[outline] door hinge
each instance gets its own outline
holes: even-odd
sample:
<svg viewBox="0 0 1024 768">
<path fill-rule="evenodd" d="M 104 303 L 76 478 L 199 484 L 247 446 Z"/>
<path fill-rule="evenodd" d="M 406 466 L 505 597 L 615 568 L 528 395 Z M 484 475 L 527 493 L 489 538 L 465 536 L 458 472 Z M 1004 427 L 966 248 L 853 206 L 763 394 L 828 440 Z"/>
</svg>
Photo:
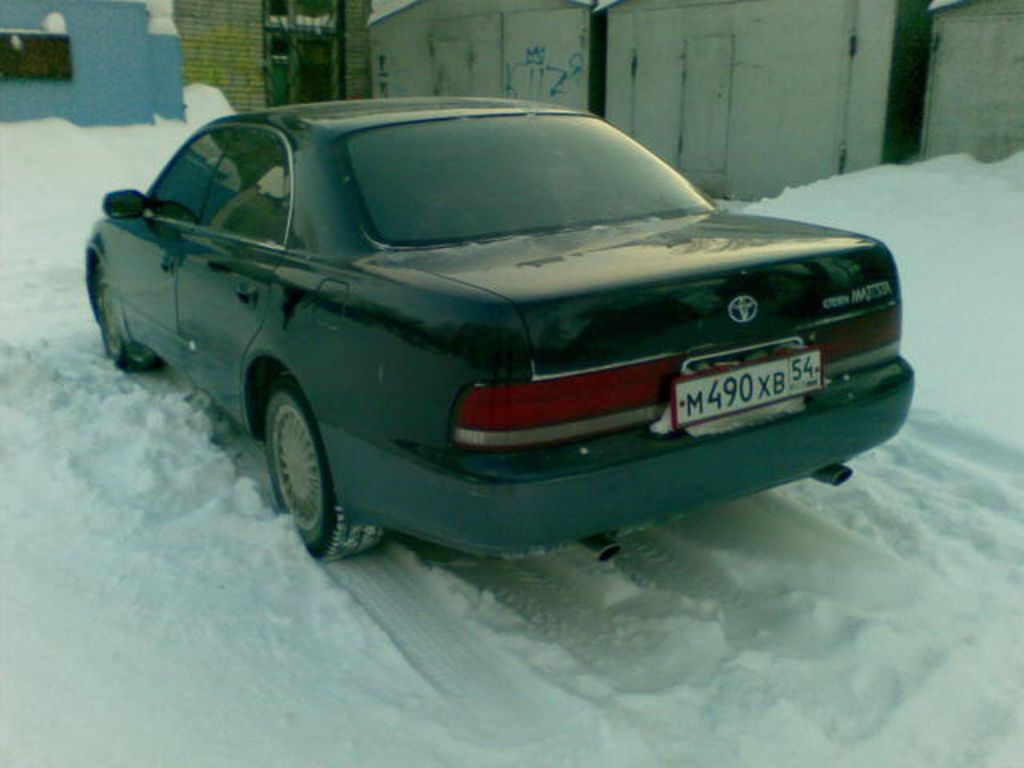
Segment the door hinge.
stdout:
<svg viewBox="0 0 1024 768">
<path fill-rule="evenodd" d="M 631 72 L 631 78 L 635 80 L 637 71 L 638 61 L 637 54 L 635 50 L 633 50 L 631 56 L 630 68 Z"/>
<path fill-rule="evenodd" d="M 838 174 L 844 174 L 847 162 L 847 147 L 845 141 L 840 147 L 839 159 L 838 164 Z"/>
<path fill-rule="evenodd" d="M 849 54 L 852 59 L 856 55 L 858 48 L 858 38 L 856 34 L 850 36 L 849 43 Z"/>
</svg>

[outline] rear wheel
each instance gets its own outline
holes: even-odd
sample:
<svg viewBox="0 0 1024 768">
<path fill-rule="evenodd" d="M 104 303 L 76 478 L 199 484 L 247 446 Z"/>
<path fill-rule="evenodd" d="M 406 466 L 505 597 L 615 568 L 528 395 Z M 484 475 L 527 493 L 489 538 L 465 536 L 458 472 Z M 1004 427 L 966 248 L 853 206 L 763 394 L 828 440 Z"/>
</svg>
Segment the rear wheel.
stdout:
<svg viewBox="0 0 1024 768">
<path fill-rule="evenodd" d="M 273 388 L 266 413 L 265 431 L 268 462 L 275 499 L 279 507 L 290 515 L 308 551 L 316 558 L 337 559 L 353 556 L 371 548 L 379 542 L 383 531 L 378 527 L 349 523 L 335 495 L 331 476 L 315 419 L 300 389 L 292 378 L 282 378 Z"/>
<path fill-rule="evenodd" d="M 128 371 L 146 370 L 158 367 L 161 363 L 159 357 L 146 347 L 132 340 L 127 333 L 120 305 L 108 281 L 105 269 L 101 262 L 97 262 L 93 269 L 91 284 L 92 297 L 105 351 L 118 368 Z"/>
</svg>

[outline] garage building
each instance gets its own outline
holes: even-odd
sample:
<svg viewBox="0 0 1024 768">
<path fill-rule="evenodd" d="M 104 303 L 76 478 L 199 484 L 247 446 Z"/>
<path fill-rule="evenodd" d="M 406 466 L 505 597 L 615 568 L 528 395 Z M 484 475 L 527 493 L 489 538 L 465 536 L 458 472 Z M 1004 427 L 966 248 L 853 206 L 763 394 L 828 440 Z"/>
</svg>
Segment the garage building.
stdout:
<svg viewBox="0 0 1024 768">
<path fill-rule="evenodd" d="M 592 105 L 601 82 L 591 83 L 592 74 L 599 77 L 590 57 L 602 53 L 591 46 L 591 0 L 423 0 L 411 3 L 394 3 L 394 12 L 379 12 L 371 16 L 370 37 L 373 95 L 379 97 L 437 96 L 472 96 L 528 99 L 585 109 Z"/>
<path fill-rule="evenodd" d="M 929 41 L 928 0 L 603 0 L 597 9 L 608 13 L 607 117 L 714 195 L 751 198 L 778 194 L 784 187 L 906 158 L 918 152 Z"/>
<path fill-rule="evenodd" d="M 933 51 L 931 60 L 924 134 L 924 155 L 929 156 L 966 152 L 983 161 L 997 160 L 1024 149 L 1024 0 L 937 0 L 930 5 L 933 15 Z"/>
</svg>

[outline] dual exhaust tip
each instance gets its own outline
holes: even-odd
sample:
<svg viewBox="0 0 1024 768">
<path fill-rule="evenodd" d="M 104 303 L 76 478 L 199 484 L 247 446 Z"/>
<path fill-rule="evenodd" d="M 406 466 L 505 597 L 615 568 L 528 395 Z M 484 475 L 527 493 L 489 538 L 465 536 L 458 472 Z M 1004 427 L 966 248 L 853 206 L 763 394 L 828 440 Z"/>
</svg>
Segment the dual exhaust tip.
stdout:
<svg viewBox="0 0 1024 768">
<path fill-rule="evenodd" d="M 619 554 L 622 548 L 620 543 L 610 534 L 605 533 L 591 536 L 579 541 L 582 545 L 594 552 L 599 562 L 605 562 L 609 561 Z M 853 470 L 846 465 L 838 463 L 819 468 L 812 473 L 811 478 L 834 487 L 845 483 L 853 474 Z"/>
<path fill-rule="evenodd" d="M 580 541 L 581 544 L 595 553 L 599 562 L 607 562 L 616 556 L 621 550 L 621 546 L 610 534 L 596 534 Z"/>
<path fill-rule="evenodd" d="M 833 486 L 838 486 L 846 482 L 853 474 L 853 470 L 846 465 L 837 463 L 820 468 L 814 471 L 811 475 L 812 478 L 820 482 Z"/>
</svg>

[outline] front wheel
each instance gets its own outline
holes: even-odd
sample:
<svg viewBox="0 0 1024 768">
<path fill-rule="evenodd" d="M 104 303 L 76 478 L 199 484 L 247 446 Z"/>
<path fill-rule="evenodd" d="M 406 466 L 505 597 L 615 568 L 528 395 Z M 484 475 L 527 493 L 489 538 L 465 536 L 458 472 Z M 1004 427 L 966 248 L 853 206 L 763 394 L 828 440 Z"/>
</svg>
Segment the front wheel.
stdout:
<svg viewBox="0 0 1024 768">
<path fill-rule="evenodd" d="M 293 379 L 284 378 L 275 385 L 270 397 L 266 414 L 265 429 L 267 457 L 275 499 L 280 509 L 289 513 L 310 554 L 320 559 L 337 559 L 354 556 L 376 546 L 383 532 L 379 527 L 349 523 L 335 497 L 330 471 L 314 417 L 300 389 Z"/>
<path fill-rule="evenodd" d="M 92 300 L 100 330 L 105 351 L 117 367 L 126 371 L 136 371 L 152 369 L 160 366 L 161 360 L 155 353 L 130 338 L 127 332 L 120 306 L 109 283 L 103 263 L 97 263 L 94 267 L 90 285 Z"/>
</svg>

